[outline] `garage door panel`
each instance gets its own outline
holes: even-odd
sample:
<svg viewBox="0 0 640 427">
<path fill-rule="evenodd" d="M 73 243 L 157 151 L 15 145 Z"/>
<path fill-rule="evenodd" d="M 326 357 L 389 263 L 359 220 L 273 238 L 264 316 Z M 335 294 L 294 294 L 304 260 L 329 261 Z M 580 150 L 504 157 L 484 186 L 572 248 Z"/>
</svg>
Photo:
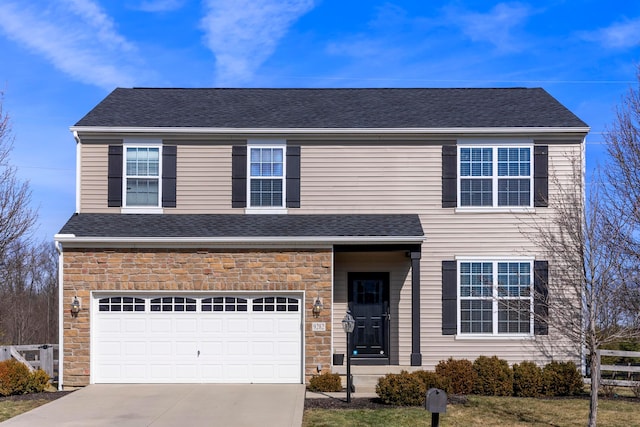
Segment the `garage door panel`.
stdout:
<svg viewBox="0 0 640 427">
<path fill-rule="evenodd" d="M 149 320 L 150 326 L 148 332 L 156 334 L 166 334 L 167 332 L 172 330 L 172 319 L 165 317 L 159 318 L 155 318 L 152 316 Z M 153 315 L 153 313 L 150 314 Z"/>
<path fill-rule="evenodd" d="M 223 348 L 224 346 L 222 340 L 217 341 L 202 341 L 200 346 L 201 350 L 201 356 L 218 355 L 222 354 Z"/>
<path fill-rule="evenodd" d="M 214 334 L 221 333 L 223 330 L 224 318 L 211 318 L 210 315 L 204 314 L 201 320 L 201 332 L 204 334 Z"/>
<path fill-rule="evenodd" d="M 178 333 L 197 333 L 198 331 L 197 318 L 179 318 L 175 320 L 175 331 Z"/>
<path fill-rule="evenodd" d="M 142 334 L 146 333 L 147 329 L 147 321 L 143 318 L 138 317 L 136 318 L 124 318 L 122 321 L 121 332 L 127 334 Z"/>
<path fill-rule="evenodd" d="M 179 357 L 180 359 L 185 358 L 193 358 L 197 357 L 197 355 L 199 348 L 198 342 L 192 341 L 175 341 L 175 355 Z"/>
<path fill-rule="evenodd" d="M 280 318 L 277 322 L 277 332 L 282 333 L 291 333 L 292 335 L 297 337 L 300 333 L 300 324 L 299 319 L 285 318 Z"/>
<path fill-rule="evenodd" d="M 275 327 L 277 321 L 276 319 L 266 318 L 262 318 L 254 319 L 252 323 L 252 332 L 257 334 L 272 335 L 276 329 Z M 261 313 L 257 316 L 266 316 Z"/>
<path fill-rule="evenodd" d="M 147 346 L 146 342 L 142 341 L 143 342 L 137 341 L 128 341 L 123 343 L 123 351 L 122 356 L 128 360 L 132 358 L 146 358 L 147 354 Z"/>
<path fill-rule="evenodd" d="M 227 320 L 226 325 L 226 332 L 230 334 L 247 334 L 249 331 L 249 327 L 250 321 L 246 318 L 232 318 Z"/>
<path fill-rule="evenodd" d="M 100 321 L 96 326 L 96 332 L 103 336 L 110 334 L 120 335 L 122 332 L 122 328 L 121 326 L 122 322 L 120 318 L 105 318 Z"/>
<path fill-rule="evenodd" d="M 268 298 L 260 297 L 263 310 L 254 313 L 250 297 L 207 297 L 191 298 L 198 304 L 196 309 L 183 310 L 179 308 L 180 297 L 162 297 L 162 308 L 149 310 L 149 300 L 157 297 L 143 298 L 136 298 L 137 312 L 111 311 L 97 311 L 92 329 L 93 352 L 92 382 L 130 383 L 177 383 L 210 382 L 233 383 L 274 383 L 279 382 L 300 383 L 302 372 L 301 313 L 295 309 L 290 312 L 270 311 Z M 200 309 L 200 301 L 208 298 L 209 307 L 205 312 Z M 290 298 L 296 308 L 300 305 L 299 300 Z M 102 310 L 104 298 L 99 302 Z M 222 299 L 222 304 L 216 305 Z"/>
<path fill-rule="evenodd" d="M 172 341 L 168 340 L 161 341 L 149 341 L 150 347 L 150 352 L 149 357 L 157 359 L 160 358 L 164 358 L 172 356 L 173 345 Z"/>
<path fill-rule="evenodd" d="M 114 356 L 119 357 L 121 354 L 121 347 L 122 343 L 120 341 L 110 340 L 104 340 L 97 343 L 95 349 L 97 354 L 101 355 L 103 357 L 110 357 Z"/>
<path fill-rule="evenodd" d="M 252 349 L 251 354 L 258 357 L 267 357 L 272 360 L 275 348 L 273 341 L 259 341 L 255 340 L 252 344 Z"/>
<path fill-rule="evenodd" d="M 234 341 L 230 340 L 227 342 L 225 354 L 229 356 L 235 356 L 242 357 L 248 354 L 249 350 L 249 343 L 245 340 L 238 340 Z"/>
</svg>

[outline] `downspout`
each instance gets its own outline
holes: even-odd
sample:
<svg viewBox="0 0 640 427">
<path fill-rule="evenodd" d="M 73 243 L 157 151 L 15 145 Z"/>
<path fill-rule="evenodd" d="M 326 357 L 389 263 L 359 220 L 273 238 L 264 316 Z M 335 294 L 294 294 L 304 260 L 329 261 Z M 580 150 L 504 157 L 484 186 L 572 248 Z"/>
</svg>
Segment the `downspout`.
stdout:
<svg viewBox="0 0 640 427">
<path fill-rule="evenodd" d="M 73 131 L 73 136 L 76 142 L 76 180 L 75 184 L 76 188 L 76 205 L 75 212 L 78 213 L 80 212 L 80 173 L 81 175 L 80 169 L 81 147 L 81 141 L 77 131 Z"/>
<path fill-rule="evenodd" d="M 581 177 L 582 183 L 581 187 L 582 191 L 581 197 L 582 203 L 582 223 L 584 223 L 586 204 L 586 142 L 586 134 L 581 145 Z M 593 366 L 591 366 L 591 373 L 587 372 L 587 354 L 584 330 L 584 327 L 581 327 L 581 372 L 584 378 L 588 373 L 592 379 Z M 585 312 L 584 307 L 581 306 L 581 325 L 584 325 L 584 316 Z M 584 301 L 583 295 L 580 295 L 581 301 Z M 584 286 L 581 286 L 582 292 L 584 292 Z"/>
<path fill-rule="evenodd" d="M 64 356 L 64 307 L 63 290 L 64 286 L 63 277 L 63 248 L 61 243 L 56 240 L 55 242 L 55 246 L 58 253 L 58 308 L 58 326 L 59 324 L 58 339 L 59 352 L 58 359 L 58 390 L 63 391 Z"/>
</svg>

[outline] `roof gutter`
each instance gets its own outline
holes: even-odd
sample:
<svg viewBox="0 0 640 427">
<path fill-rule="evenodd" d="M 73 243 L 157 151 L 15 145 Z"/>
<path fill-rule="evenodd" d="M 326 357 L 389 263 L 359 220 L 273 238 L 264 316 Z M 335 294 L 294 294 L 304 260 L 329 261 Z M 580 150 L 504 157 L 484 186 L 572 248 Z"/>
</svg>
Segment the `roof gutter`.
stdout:
<svg viewBox="0 0 640 427">
<path fill-rule="evenodd" d="M 209 246 L 230 247 L 245 247 L 249 246 L 260 247 L 286 246 L 305 247 L 326 247 L 335 244 L 373 245 L 396 244 L 420 244 L 425 240 L 425 236 L 313 236 L 259 237 L 105 237 L 78 236 L 71 234 L 58 234 L 53 237 L 58 242 L 65 243 L 74 247 L 106 246 L 113 247 L 197 247 Z"/>
<path fill-rule="evenodd" d="M 367 134 L 383 135 L 406 134 L 497 134 L 530 133 L 544 134 L 565 133 L 585 134 L 590 131 L 590 127 L 476 127 L 424 128 L 234 128 L 200 127 L 120 127 L 98 126 L 74 126 L 69 129 L 76 135 L 81 132 L 96 133 L 115 133 L 120 134 L 124 133 L 137 134 L 157 133 L 172 134 L 188 133 L 193 134 L 258 134 L 262 135 L 269 134 L 292 134 L 296 135 L 309 134 L 323 134 L 327 135 L 334 134 Z"/>
</svg>

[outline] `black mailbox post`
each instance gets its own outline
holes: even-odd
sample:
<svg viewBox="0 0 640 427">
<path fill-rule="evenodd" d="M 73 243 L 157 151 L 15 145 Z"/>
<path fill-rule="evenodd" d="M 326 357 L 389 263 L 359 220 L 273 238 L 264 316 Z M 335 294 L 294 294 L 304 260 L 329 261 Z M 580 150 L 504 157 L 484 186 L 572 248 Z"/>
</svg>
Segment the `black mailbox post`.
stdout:
<svg viewBox="0 0 640 427">
<path fill-rule="evenodd" d="M 437 388 L 431 388 L 426 392 L 425 409 L 432 413 L 432 420 L 431 427 L 439 427 L 439 417 L 440 413 L 446 413 L 447 396 L 445 391 Z"/>
</svg>

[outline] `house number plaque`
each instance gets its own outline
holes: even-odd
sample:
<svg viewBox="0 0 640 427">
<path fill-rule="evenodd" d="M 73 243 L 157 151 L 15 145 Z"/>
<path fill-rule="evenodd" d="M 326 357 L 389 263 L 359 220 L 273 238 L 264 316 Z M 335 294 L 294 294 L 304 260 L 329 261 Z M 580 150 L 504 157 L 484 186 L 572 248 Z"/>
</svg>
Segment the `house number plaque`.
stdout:
<svg viewBox="0 0 640 427">
<path fill-rule="evenodd" d="M 312 325 L 312 331 L 326 331 L 326 323 L 324 322 L 313 322 Z"/>
</svg>

